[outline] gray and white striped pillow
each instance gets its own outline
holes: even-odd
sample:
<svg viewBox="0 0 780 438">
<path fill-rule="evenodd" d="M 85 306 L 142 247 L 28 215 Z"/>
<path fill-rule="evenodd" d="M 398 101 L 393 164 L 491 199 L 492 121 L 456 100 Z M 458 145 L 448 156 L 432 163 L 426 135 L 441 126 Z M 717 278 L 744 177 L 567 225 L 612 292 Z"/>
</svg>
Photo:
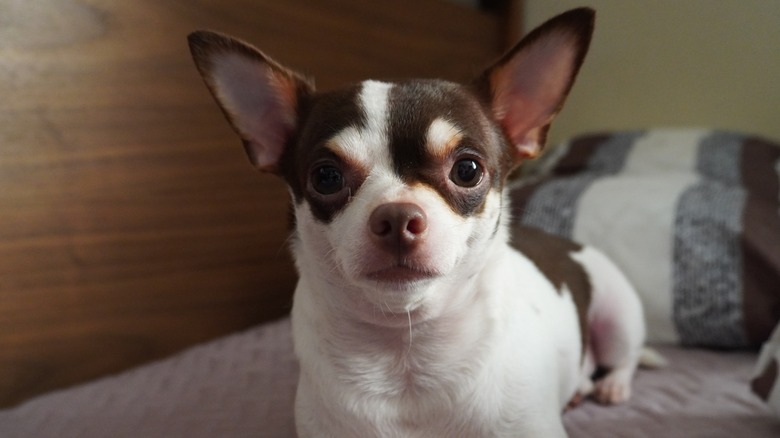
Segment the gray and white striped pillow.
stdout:
<svg viewBox="0 0 780 438">
<path fill-rule="evenodd" d="M 598 247 L 613 258 L 637 287 L 644 305 L 650 341 L 725 348 L 757 347 L 768 338 L 780 318 L 780 146 L 762 139 L 731 132 L 704 130 L 681 129 L 622 132 L 578 137 L 560 147 L 553 168 L 540 179 L 519 183 L 512 191 L 514 220 Z"/>
</svg>

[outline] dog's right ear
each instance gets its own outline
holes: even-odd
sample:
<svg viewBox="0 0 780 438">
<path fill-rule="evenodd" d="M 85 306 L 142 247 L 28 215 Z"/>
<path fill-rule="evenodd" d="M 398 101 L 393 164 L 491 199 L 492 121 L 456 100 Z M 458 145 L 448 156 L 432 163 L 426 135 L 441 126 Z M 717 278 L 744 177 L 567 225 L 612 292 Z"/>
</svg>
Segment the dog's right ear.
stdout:
<svg viewBox="0 0 780 438">
<path fill-rule="evenodd" d="M 313 85 L 301 76 L 283 67 L 250 45 L 230 37 L 209 31 L 197 31 L 188 36 L 189 46 L 195 63 L 207 86 L 233 127 L 241 137 L 250 160 L 259 170 L 277 173 L 280 158 L 298 123 L 298 110 L 301 99 L 314 91 Z"/>
<path fill-rule="evenodd" d="M 515 163 L 519 163 L 524 159 L 537 156 L 543 147 L 550 124 L 560 110 L 587 53 L 593 31 L 595 14 L 592 9 L 578 8 L 554 17 L 532 31 L 476 80 L 475 86 L 489 104 L 493 113 L 511 144 Z"/>
</svg>

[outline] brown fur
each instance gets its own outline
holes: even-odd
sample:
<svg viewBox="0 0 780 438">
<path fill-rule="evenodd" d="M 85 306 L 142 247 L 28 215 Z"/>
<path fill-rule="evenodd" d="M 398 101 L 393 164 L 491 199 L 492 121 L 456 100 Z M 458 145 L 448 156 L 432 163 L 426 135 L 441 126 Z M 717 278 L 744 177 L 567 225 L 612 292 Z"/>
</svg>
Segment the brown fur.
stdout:
<svg viewBox="0 0 780 438">
<path fill-rule="evenodd" d="M 587 316 L 592 296 L 592 286 L 589 276 L 581 265 L 571 257 L 572 253 L 580 251 L 583 247 L 575 242 L 555 236 L 535 228 L 527 227 L 519 224 L 512 227 L 512 245 L 531 260 L 561 294 L 564 286 L 569 290 L 576 307 L 579 320 L 583 353 L 588 341 L 588 325 Z"/>
</svg>

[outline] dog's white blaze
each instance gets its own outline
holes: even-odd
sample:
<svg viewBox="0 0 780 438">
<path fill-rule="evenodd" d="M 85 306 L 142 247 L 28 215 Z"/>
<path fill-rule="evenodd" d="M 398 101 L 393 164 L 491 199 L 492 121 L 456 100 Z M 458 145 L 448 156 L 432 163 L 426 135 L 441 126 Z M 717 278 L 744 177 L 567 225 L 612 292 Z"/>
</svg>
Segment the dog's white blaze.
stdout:
<svg viewBox="0 0 780 438">
<path fill-rule="evenodd" d="M 445 156 L 456 146 L 463 136 L 462 132 L 459 128 L 443 118 L 437 118 L 429 125 L 426 136 L 427 142 L 427 147 L 431 154 L 441 157 Z"/>
<path fill-rule="evenodd" d="M 329 143 L 329 147 L 346 158 L 362 164 L 368 168 L 373 168 L 391 169 L 391 158 L 389 154 L 389 138 L 388 134 L 389 118 L 389 94 L 392 84 L 376 81 L 364 81 L 358 97 L 358 104 L 365 114 L 365 126 L 350 126 L 337 133 Z"/>
</svg>

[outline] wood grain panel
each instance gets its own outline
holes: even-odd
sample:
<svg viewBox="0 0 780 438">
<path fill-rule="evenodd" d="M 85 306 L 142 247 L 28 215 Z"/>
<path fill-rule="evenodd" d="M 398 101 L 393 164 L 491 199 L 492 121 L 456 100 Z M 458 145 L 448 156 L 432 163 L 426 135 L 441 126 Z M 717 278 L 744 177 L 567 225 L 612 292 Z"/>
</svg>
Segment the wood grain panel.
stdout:
<svg viewBox="0 0 780 438">
<path fill-rule="evenodd" d="M 500 45 L 498 19 L 446 3 L 431 1 L 366 2 L 357 0 L 295 1 L 56 0 L 29 2 L 0 1 L 0 94 L 4 103 L 0 108 L 0 406 L 8 406 L 35 394 L 82 381 L 171 353 L 189 345 L 277 317 L 289 311 L 295 276 L 287 250 L 287 192 L 280 180 L 253 172 L 240 145 L 206 91 L 189 58 L 185 37 L 192 30 L 210 27 L 251 41 L 279 60 L 317 78 L 319 88 L 329 88 L 366 77 L 426 77 L 467 78 L 494 56 Z"/>
</svg>

